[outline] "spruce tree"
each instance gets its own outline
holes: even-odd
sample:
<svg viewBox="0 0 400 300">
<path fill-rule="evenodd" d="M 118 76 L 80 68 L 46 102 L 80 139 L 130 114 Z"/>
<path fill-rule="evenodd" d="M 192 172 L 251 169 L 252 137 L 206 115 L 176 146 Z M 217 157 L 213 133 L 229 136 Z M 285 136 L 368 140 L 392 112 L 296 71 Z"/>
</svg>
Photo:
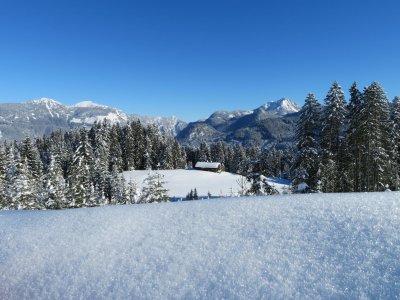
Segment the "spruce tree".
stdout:
<svg viewBox="0 0 400 300">
<path fill-rule="evenodd" d="M 127 188 L 127 192 L 126 192 L 129 205 L 130 204 L 136 204 L 138 200 L 138 189 L 136 181 L 131 179 L 128 183 Z"/>
<path fill-rule="evenodd" d="M 392 110 L 392 128 L 391 132 L 392 142 L 392 148 L 391 155 L 393 163 L 392 171 L 393 175 L 393 186 L 394 190 L 400 190 L 400 97 L 396 96 L 393 101 Z"/>
<path fill-rule="evenodd" d="M 208 146 L 205 142 L 201 142 L 200 145 L 198 157 L 198 161 L 202 162 L 206 162 L 210 161 L 210 150 Z"/>
<path fill-rule="evenodd" d="M 293 184 L 296 185 L 305 182 L 312 190 L 316 189 L 319 180 L 318 176 L 320 157 L 319 132 L 320 124 L 320 106 L 315 97 L 314 94 L 308 94 L 304 104 L 300 112 L 300 115 L 296 130 L 296 143 L 298 151 L 297 155 L 295 158 L 293 166 Z"/>
<path fill-rule="evenodd" d="M 157 173 L 149 173 L 148 177 L 144 180 L 145 185 L 143 187 L 140 200 L 140 204 L 141 203 L 165 202 L 168 201 L 168 193 L 167 195 L 168 190 L 164 188 L 165 183 L 164 179 L 164 175 L 160 174 L 156 172 Z"/>
<path fill-rule="evenodd" d="M 360 113 L 360 131 L 362 140 L 364 147 L 362 157 L 362 180 L 363 190 L 368 191 L 380 191 L 384 190 L 386 185 L 390 183 L 390 131 L 390 113 L 388 100 L 383 89 L 377 82 L 373 82 L 370 86 L 365 89 L 363 94 L 364 102 L 364 106 Z"/>
<path fill-rule="evenodd" d="M 50 154 L 50 162 L 47 173 L 45 176 L 45 196 L 46 194 L 45 204 L 46 208 L 51 209 L 59 209 L 67 207 L 67 201 L 65 193 L 66 189 L 66 183 L 63 176 L 61 167 L 55 155 Z"/>
<path fill-rule="evenodd" d="M 84 128 L 80 130 L 80 138 L 78 146 L 74 153 L 72 165 L 68 180 L 69 181 L 72 201 L 71 205 L 74 207 L 81 207 L 86 206 L 89 201 L 91 197 L 92 189 L 92 160 L 93 156 L 92 149 L 91 145 L 89 144 L 87 130 Z"/>
<path fill-rule="evenodd" d="M 361 112 L 364 108 L 364 103 L 363 98 L 361 93 L 358 89 L 356 83 L 353 83 L 350 89 L 350 98 L 348 106 L 348 111 L 347 124 L 348 128 L 346 132 L 346 140 L 347 148 L 346 152 L 348 156 L 345 163 L 349 181 L 352 186 L 351 191 L 357 192 L 361 191 L 361 168 L 363 147 L 363 143 L 361 131 Z"/>
<path fill-rule="evenodd" d="M 6 155 L 4 147 L 1 144 L 0 146 L 0 209 L 6 208 L 7 205 L 6 198 Z"/>
<path fill-rule="evenodd" d="M 325 107 L 323 113 L 321 136 L 321 152 L 322 156 L 321 165 L 321 174 L 322 188 L 324 192 L 333 192 L 338 190 L 338 179 L 341 177 L 338 171 L 340 158 L 339 155 L 339 151 L 343 133 L 346 113 L 344 93 L 338 83 L 334 81 L 325 99 Z"/>
</svg>

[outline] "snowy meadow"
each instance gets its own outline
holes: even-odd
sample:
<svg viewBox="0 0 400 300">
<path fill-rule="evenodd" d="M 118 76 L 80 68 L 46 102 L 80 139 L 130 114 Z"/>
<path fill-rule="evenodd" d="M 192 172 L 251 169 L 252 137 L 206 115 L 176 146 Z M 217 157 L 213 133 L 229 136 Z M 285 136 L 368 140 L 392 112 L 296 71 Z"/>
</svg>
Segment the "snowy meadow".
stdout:
<svg viewBox="0 0 400 300">
<path fill-rule="evenodd" d="M 0 299 L 7 299 L 200 299 L 321 298 L 398 298 L 400 293 L 400 193 L 379 193 L 319 194 L 252 197 L 156 204 L 111 206 L 54 211 L 0 211 Z"/>
</svg>

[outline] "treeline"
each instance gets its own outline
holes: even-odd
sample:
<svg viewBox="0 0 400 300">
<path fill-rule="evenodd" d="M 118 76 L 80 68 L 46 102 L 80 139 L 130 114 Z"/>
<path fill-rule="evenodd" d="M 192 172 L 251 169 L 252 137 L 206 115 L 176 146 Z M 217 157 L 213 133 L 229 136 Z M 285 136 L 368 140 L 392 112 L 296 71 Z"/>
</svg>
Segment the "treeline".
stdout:
<svg viewBox="0 0 400 300">
<path fill-rule="evenodd" d="M 125 126 L 105 122 L 95 123 L 93 128 L 67 131 L 57 131 L 48 136 L 33 140 L 28 136 L 21 142 L 6 143 L 0 146 L 0 209 L 55 209 L 116 204 L 157 202 L 168 200 L 168 195 L 163 186 L 164 179 L 156 173 L 147 178 L 143 190 L 138 190 L 137 182 L 126 182 L 121 174 L 122 171 L 137 170 L 180 169 L 194 166 L 197 161 L 217 161 L 223 163 L 227 171 L 244 175 L 252 174 L 256 171 L 269 176 L 290 177 L 290 160 L 286 152 L 281 150 L 261 151 L 259 147 L 244 148 L 240 145 L 229 146 L 220 142 L 210 145 L 204 143 L 198 148 L 182 147 L 175 139 L 161 135 L 158 129 L 152 126 L 146 127 L 139 122 L 132 122 Z"/>
<path fill-rule="evenodd" d="M 382 87 L 375 81 L 361 92 L 355 83 L 350 87 L 350 100 L 346 103 L 344 94 L 338 83 L 334 82 L 326 96 L 324 106 L 320 105 L 313 94 L 308 95 L 300 113 L 300 117 L 296 133 L 297 153 L 293 166 L 293 184 L 298 187 L 300 183 L 305 183 L 311 191 L 334 192 L 367 192 L 389 190 L 399 190 L 400 180 L 400 98 L 396 97 L 392 103 L 389 102 Z"/>
</svg>

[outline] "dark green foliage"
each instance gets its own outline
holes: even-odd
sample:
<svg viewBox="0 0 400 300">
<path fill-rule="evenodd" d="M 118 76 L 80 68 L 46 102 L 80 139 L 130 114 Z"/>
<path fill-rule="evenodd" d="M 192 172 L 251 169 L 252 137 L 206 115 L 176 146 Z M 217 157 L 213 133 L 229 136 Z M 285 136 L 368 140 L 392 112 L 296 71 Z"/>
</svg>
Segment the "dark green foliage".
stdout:
<svg viewBox="0 0 400 300">
<path fill-rule="evenodd" d="M 386 185 L 390 184 L 390 159 L 389 152 L 391 134 L 391 128 L 389 104 L 386 96 L 382 88 L 378 83 L 374 82 L 364 90 L 364 105 L 360 113 L 360 133 L 363 147 L 362 156 L 363 163 L 362 190 L 367 191 L 379 191 L 384 190 Z"/>
<path fill-rule="evenodd" d="M 339 172 L 340 156 L 339 156 L 341 144 L 343 138 L 342 134 L 344 131 L 344 125 L 346 114 L 345 102 L 344 95 L 338 83 L 334 82 L 325 99 L 325 106 L 321 124 L 322 126 L 320 142 L 321 148 L 321 174 L 322 190 L 325 192 L 332 192 L 339 189 Z"/>
<path fill-rule="evenodd" d="M 304 182 L 312 189 L 316 189 L 319 180 L 318 175 L 320 159 L 319 131 L 320 125 L 320 106 L 315 97 L 314 94 L 309 94 L 306 99 L 305 103 L 300 112 L 300 116 L 298 125 L 296 129 L 296 143 L 298 152 L 293 165 L 293 178 L 294 176 L 293 184 L 296 185 Z"/>
</svg>

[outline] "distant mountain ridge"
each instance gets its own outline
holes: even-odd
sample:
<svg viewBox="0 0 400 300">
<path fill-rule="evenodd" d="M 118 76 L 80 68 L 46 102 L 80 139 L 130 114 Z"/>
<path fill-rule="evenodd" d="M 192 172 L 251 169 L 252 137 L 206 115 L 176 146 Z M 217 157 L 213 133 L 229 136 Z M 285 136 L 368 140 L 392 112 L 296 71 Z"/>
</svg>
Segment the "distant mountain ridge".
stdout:
<svg viewBox="0 0 400 300">
<path fill-rule="evenodd" d="M 189 123 L 186 128 L 177 135 L 177 139 L 182 143 L 187 144 L 198 144 L 202 142 L 210 143 L 222 140 L 229 143 L 241 143 L 247 145 L 256 145 L 265 146 L 271 144 L 279 144 L 283 147 L 287 144 L 293 142 L 296 123 L 297 123 L 300 107 L 290 99 L 283 98 L 276 101 L 271 101 L 253 110 L 239 110 L 230 112 L 224 111 L 218 111 L 214 113 L 206 120 Z"/>
<path fill-rule="evenodd" d="M 118 109 L 88 101 L 84 101 L 69 106 L 50 98 L 42 98 L 22 103 L 10 103 L 0 104 L 0 141 L 9 140 L 22 140 L 26 135 L 33 136 L 41 136 L 52 132 L 58 129 L 68 129 L 86 126 L 91 127 L 96 121 L 100 122 L 107 118 L 107 122 L 125 124 L 130 121 L 139 120 L 142 124 L 155 126 L 163 133 L 169 136 L 177 138 L 181 143 L 189 145 L 198 145 L 202 142 L 211 143 L 221 140 L 230 143 L 241 143 L 245 145 L 252 145 L 285 144 L 293 142 L 295 125 L 297 121 L 300 108 L 294 101 L 285 98 L 275 101 L 268 102 L 253 110 L 219 111 L 213 113 L 207 119 L 187 124 L 174 116 L 168 117 L 152 117 L 126 113 Z"/>
<path fill-rule="evenodd" d="M 186 127 L 186 123 L 174 117 L 151 117 L 127 114 L 121 110 L 89 101 L 85 101 L 69 106 L 50 98 L 42 98 L 26 102 L 18 103 L 5 103 L 0 104 L 0 140 L 22 140 L 26 135 L 33 136 L 41 136 L 44 134 L 49 134 L 55 130 L 77 128 L 85 126 L 92 126 L 96 121 L 100 122 L 105 119 L 111 123 L 117 123 L 126 124 L 128 121 L 139 120 L 146 125 L 154 125 L 162 132 L 172 136 L 176 136 L 182 128 Z"/>
</svg>

